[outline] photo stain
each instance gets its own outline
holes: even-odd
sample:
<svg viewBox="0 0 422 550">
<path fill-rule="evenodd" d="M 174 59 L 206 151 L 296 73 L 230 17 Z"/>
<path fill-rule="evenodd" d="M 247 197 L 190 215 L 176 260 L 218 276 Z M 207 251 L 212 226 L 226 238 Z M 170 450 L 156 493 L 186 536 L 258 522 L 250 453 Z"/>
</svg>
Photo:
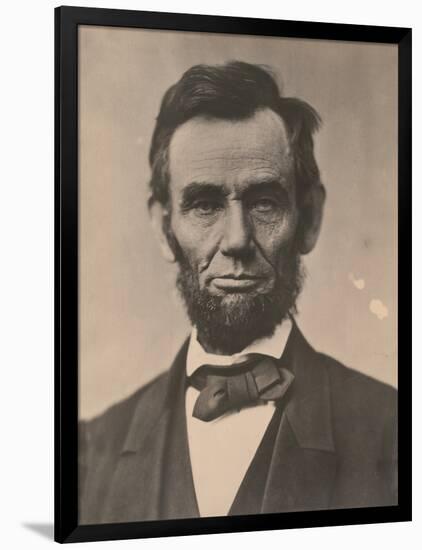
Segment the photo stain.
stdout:
<svg viewBox="0 0 422 550">
<path fill-rule="evenodd" d="M 388 316 L 388 310 L 381 300 L 377 299 L 372 299 L 369 305 L 369 308 L 372 313 L 380 320 L 382 320 Z"/>
<path fill-rule="evenodd" d="M 349 279 L 355 287 L 356 288 L 359 290 L 361 290 L 365 288 L 365 280 L 362 278 L 355 278 L 354 274 L 353 273 L 349 273 Z"/>
</svg>

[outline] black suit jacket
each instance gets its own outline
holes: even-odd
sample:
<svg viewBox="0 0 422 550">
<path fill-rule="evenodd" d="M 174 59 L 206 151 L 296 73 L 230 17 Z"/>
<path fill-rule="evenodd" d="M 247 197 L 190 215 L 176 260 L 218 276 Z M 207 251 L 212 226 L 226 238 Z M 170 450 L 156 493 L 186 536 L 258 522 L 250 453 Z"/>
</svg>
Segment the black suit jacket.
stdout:
<svg viewBox="0 0 422 550">
<path fill-rule="evenodd" d="M 261 513 L 397 505 L 397 442 L 396 391 L 391 387 L 346 367 L 326 355 L 316 352 L 306 341 L 294 322 L 288 343 L 295 380 L 288 399 L 284 405 L 268 461 L 268 470 L 259 509 Z M 80 524 L 126 522 L 183 517 L 184 512 L 194 518 L 197 507 L 187 505 L 192 498 L 193 484 L 182 478 L 173 480 L 174 501 L 184 503 L 188 506 L 175 514 L 163 505 L 165 464 L 179 464 L 180 454 L 189 462 L 187 445 L 179 448 L 179 456 L 167 456 L 166 446 L 174 410 L 174 396 L 178 381 L 185 371 L 187 347 L 186 341 L 171 368 L 129 397 L 88 422 L 80 422 L 79 465 L 79 520 Z M 185 424 L 181 433 L 186 438 Z"/>
</svg>

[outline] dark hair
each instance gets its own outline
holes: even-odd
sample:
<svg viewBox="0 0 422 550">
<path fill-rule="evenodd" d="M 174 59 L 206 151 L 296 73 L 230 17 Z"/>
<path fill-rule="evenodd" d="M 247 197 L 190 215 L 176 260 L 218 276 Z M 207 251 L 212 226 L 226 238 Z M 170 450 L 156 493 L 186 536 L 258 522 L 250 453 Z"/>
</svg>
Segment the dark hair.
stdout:
<svg viewBox="0 0 422 550">
<path fill-rule="evenodd" d="M 322 119 L 312 106 L 297 98 L 283 97 L 275 80 L 268 68 L 239 61 L 233 61 L 222 65 L 195 65 L 184 73 L 179 81 L 168 89 L 163 98 L 153 134 L 149 157 L 152 174 L 150 182 L 151 200 L 167 204 L 169 197 L 169 188 L 170 178 L 168 160 L 168 153 L 171 137 L 179 126 L 196 116 L 206 116 L 223 119 L 240 120 L 251 116 L 260 108 L 268 107 L 280 116 L 286 125 L 294 159 L 297 195 L 299 203 L 305 192 L 310 186 L 320 183 L 320 173 L 314 156 L 313 135 L 320 125 Z"/>
</svg>

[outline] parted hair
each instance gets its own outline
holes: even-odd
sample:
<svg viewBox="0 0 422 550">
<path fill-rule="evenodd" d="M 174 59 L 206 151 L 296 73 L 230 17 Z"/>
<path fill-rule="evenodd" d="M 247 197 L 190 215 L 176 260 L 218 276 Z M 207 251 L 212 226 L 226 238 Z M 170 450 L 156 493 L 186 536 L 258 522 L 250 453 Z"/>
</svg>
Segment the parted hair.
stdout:
<svg viewBox="0 0 422 550">
<path fill-rule="evenodd" d="M 167 90 L 163 97 L 153 133 L 149 156 L 151 170 L 150 189 L 150 202 L 157 201 L 164 205 L 168 204 L 170 179 L 168 155 L 170 141 L 176 129 L 184 123 L 197 116 L 234 120 L 249 119 L 259 108 L 271 108 L 285 123 L 293 156 L 297 197 L 299 204 L 310 186 L 320 184 L 320 173 L 314 154 L 313 134 L 320 128 L 321 119 L 316 110 L 303 100 L 292 97 L 284 97 L 269 67 L 237 61 L 232 61 L 222 65 L 195 65 L 185 72 L 179 80 Z"/>
</svg>

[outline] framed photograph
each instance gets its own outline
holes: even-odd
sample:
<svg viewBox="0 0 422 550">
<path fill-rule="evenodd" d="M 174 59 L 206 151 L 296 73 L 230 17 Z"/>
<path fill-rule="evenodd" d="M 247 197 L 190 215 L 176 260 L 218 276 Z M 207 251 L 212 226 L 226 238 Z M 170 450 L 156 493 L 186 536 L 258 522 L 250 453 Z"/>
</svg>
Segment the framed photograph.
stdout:
<svg viewBox="0 0 422 550">
<path fill-rule="evenodd" d="M 411 520 L 411 29 L 67 7 L 55 10 L 55 320 L 55 540 L 71 542 Z"/>
</svg>

